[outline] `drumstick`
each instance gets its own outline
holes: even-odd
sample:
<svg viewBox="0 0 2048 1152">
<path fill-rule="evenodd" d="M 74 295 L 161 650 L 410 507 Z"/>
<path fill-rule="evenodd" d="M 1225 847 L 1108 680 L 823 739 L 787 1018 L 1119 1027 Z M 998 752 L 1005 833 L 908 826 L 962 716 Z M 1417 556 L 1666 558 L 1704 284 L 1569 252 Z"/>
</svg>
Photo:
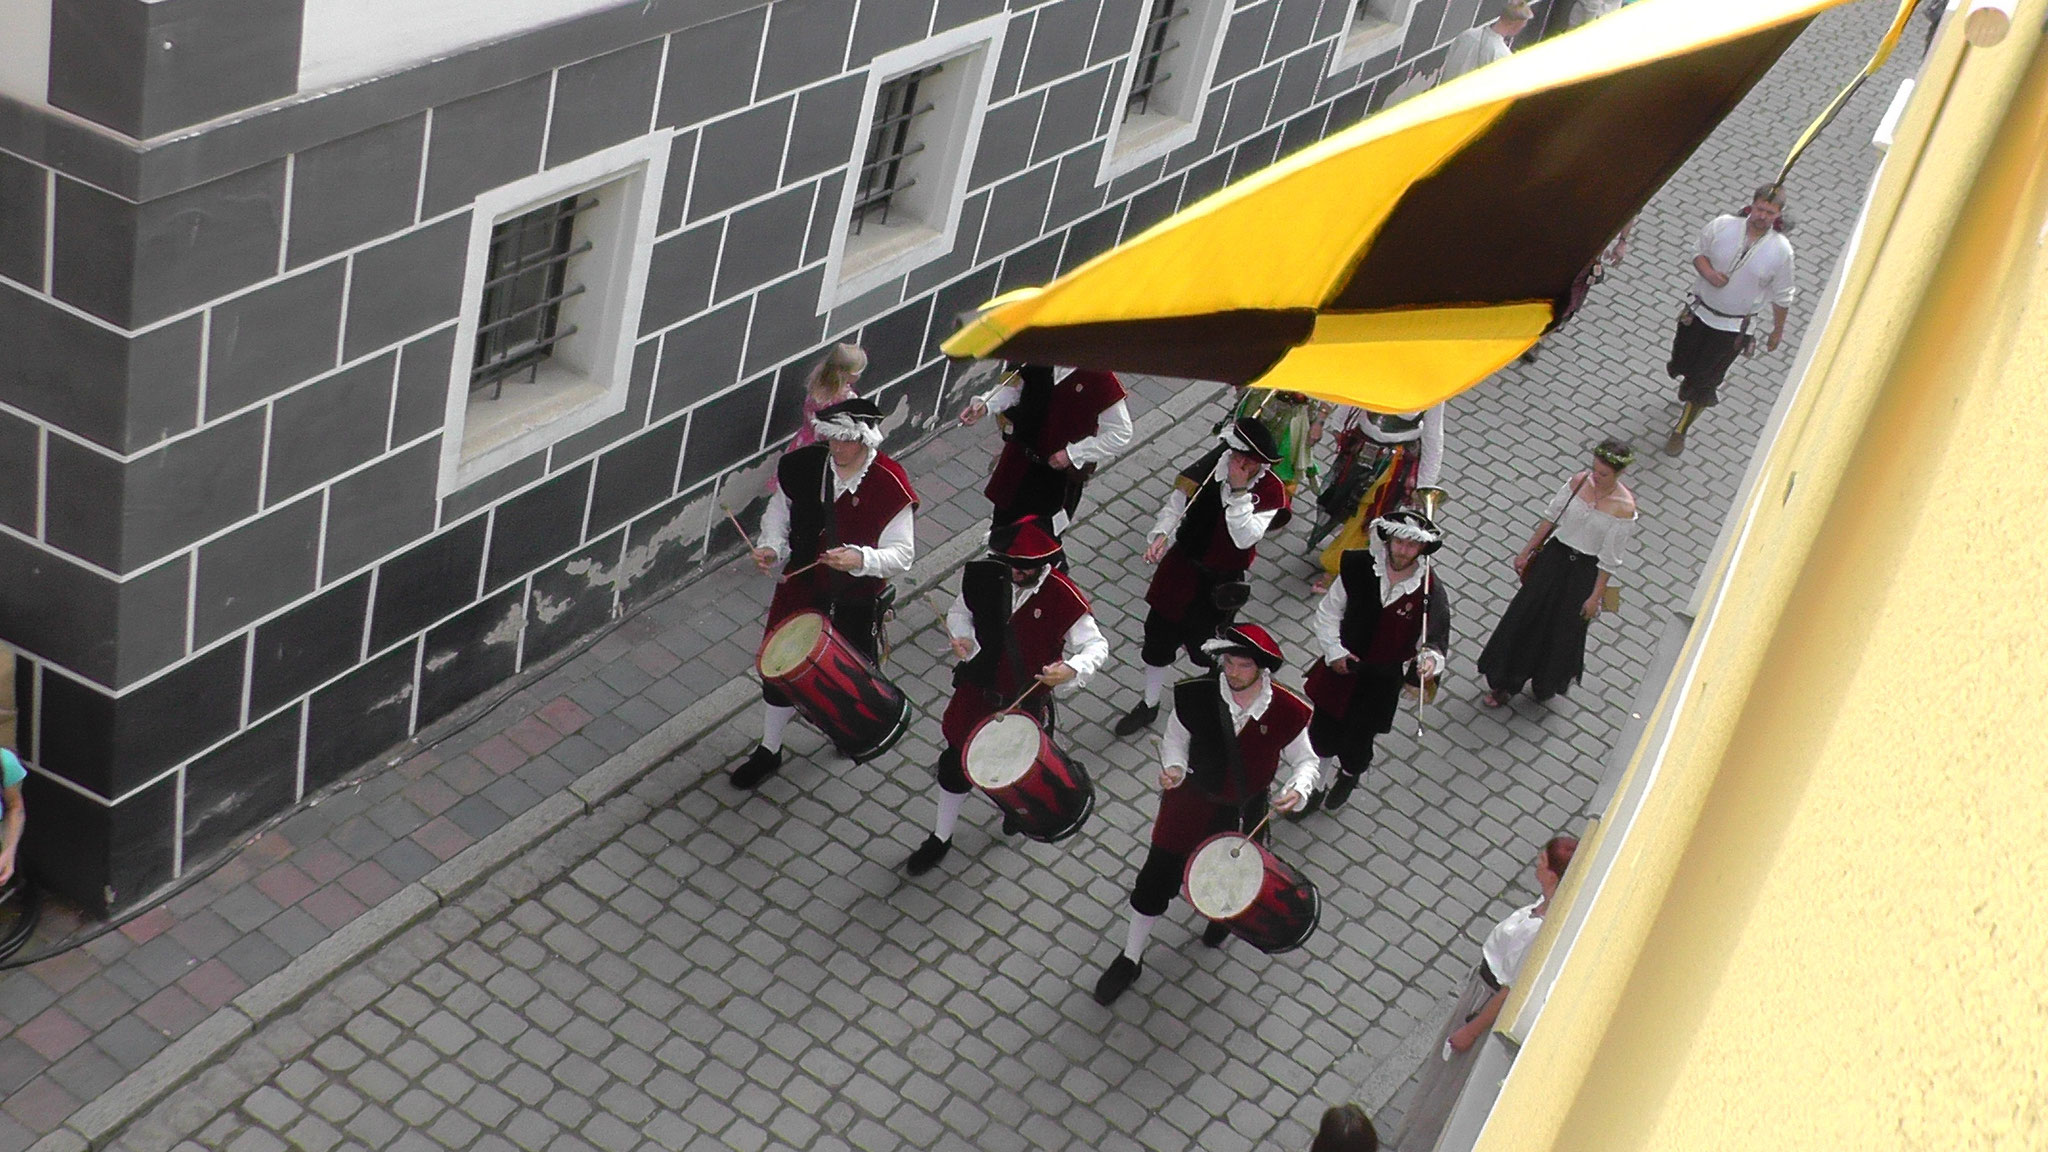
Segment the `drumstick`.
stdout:
<svg viewBox="0 0 2048 1152">
<path fill-rule="evenodd" d="M 925 602 L 935 611 L 942 621 L 946 620 L 949 615 L 949 609 L 938 599 L 934 593 L 928 591 L 920 598 Z"/>
<path fill-rule="evenodd" d="M 1271 821 L 1275 810 L 1269 807 L 1267 813 L 1244 839 L 1255 842 L 1257 837 Z M 1235 858 L 1241 853 L 1242 845 L 1233 848 L 1231 857 Z"/>
<path fill-rule="evenodd" d="M 723 509 L 750 552 L 757 550 L 753 542 L 739 520 L 730 508 Z"/>
</svg>

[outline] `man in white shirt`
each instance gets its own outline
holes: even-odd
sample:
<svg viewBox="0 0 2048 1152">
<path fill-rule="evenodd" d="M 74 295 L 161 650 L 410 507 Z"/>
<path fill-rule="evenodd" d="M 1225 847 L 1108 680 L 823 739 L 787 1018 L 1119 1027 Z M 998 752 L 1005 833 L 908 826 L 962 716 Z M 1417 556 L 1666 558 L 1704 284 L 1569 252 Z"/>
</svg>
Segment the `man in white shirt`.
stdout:
<svg viewBox="0 0 2048 1152">
<path fill-rule="evenodd" d="M 1500 15 L 1489 23 L 1470 28 L 1453 39 L 1447 52 L 1438 83 L 1446 82 L 1511 55 L 1510 41 L 1525 29 L 1533 18 L 1533 10 L 1528 0 L 1508 0 Z"/>
<path fill-rule="evenodd" d="M 1756 313 L 1768 303 L 1774 318 L 1765 349 L 1775 352 L 1783 338 L 1784 328 L 1796 290 L 1793 248 L 1780 227 L 1785 195 L 1777 185 L 1759 187 L 1743 213 L 1718 216 L 1704 228 L 1699 238 L 1693 265 L 1697 275 L 1678 322 L 1666 373 L 1679 381 L 1678 397 L 1684 408 L 1664 447 L 1667 455 L 1680 455 L 1689 429 L 1703 410 L 1718 404 L 1718 387 L 1737 356 L 1753 350 L 1752 324 Z"/>
<path fill-rule="evenodd" d="M 1122 385 L 1114 373 L 1092 370 L 1060 370 L 1044 365 L 1021 365 L 988 395 L 972 399 L 960 415 L 960 423 L 970 426 L 992 412 L 1004 417 L 1004 446 L 984 491 L 993 506 L 991 527 L 1000 527 L 1034 515 L 1047 518 L 1055 535 L 1063 534 L 1077 509 L 1084 485 L 1099 466 L 1112 460 L 1130 444 L 1134 430 Z"/>
</svg>

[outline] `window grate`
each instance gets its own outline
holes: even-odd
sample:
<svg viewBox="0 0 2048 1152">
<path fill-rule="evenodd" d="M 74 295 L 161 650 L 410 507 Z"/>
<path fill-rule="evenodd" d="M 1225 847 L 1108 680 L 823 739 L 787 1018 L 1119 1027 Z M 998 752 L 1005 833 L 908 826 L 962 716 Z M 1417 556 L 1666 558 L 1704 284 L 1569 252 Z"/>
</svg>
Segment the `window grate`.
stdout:
<svg viewBox="0 0 2048 1152">
<path fill-rule="evenodd" d="M 470 381 L 471 395 L 489 387 L 491 401 L 500 398 L 504 380 L 524 370 L 537 377 L 538 368 L 577 327 L 559 324 L 561 302 L 582 294 L 586 287 L 568 280 L 569 261 L 591 250 L 591 242 L 575 243 L 576 217 L 597 205 L 596 199 L 572 196 L 497 224 L 491 233 Z"/>
<path fill-rule="evenodd" d="M 1134 64 L 1133 82 L 1128 95 L 1124 112 L 1124 118 L 1149 112 L 1152 96 L 1173 74 L 1164 67 L 1168 55 L 1180 47 L 1179 42 L 1171 39 L 1173 23 L 1189 14 L 1189 10 L 1177 0 L 1155 0 L 1141 35 L 1139 52 Z"/>
<path fill-rule="evenodd" d="M 913 126 L 916 119 L 934 110 L 935 105 L 928 100 L 920 103 L 920 87 L 942 69 L 943 65 L 935 65 L 887 81 L 879 88 L 863 160 L 858 172 L 849 224 L 852 235 L 859 235 L 867 223 L 886 225 L 896 195 L 916 185 L 909 161 L 925 150 L 925 143 L 914 138 Z"/>
</svg>

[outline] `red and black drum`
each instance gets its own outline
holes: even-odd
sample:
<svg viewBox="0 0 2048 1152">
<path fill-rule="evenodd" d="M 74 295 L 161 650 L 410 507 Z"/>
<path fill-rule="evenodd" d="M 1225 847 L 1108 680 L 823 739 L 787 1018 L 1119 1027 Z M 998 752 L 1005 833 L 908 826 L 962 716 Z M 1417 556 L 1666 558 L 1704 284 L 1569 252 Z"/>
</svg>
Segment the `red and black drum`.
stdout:
<svg viewBox="0 0 2048 1152">
<path fill-rule="evenodd" d="M 1189 858 L 1184 878 L 1184 895 L 1191 906 L 1208 919 L 1225 924 L 1231 932 L 1264 953 L 1277 954 L 1293 950 L 1305 942 L 1319 923 L 1320 903 L 1315 884 L 1279 860 L 1259 844 L 1241 834 L 1217 833 L 1201 843 Z"/>
<path fill-rule="evenodd" d="M 762 680 L 774 683 L 787 694 L 795 708 L 839 749 L 858 763 L 887 751 L 908 730 L 909 710 L 906 698 L 864 655 L 838 635 L 824 616 L 812 610 L 792 615 L 768 635 L 756 660 Z"/>
<path fill-rule="evenodd" d="M 1095 792 L 1083 765 L 1068 759 L 1054 744 L 1037 720 L 1019 710 L 992 715 L 977 725 L 969 736 L 963 759 L 964 774 L 1005 813 L 1007 824 L 1025 837 L 1044 843 L 1054 843 L 1078 832 L 1095 806 Z"/>
</svg>

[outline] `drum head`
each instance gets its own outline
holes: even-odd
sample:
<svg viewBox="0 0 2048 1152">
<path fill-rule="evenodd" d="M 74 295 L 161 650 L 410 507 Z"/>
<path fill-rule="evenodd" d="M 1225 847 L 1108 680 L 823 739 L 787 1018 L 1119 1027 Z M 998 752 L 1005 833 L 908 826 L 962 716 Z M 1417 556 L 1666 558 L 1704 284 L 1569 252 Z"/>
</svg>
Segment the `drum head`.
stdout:
<svg viewBox="0 0 2048 1152">
<path fill-rule="evenodd" d="M 1026 774 L 1036 762 L 1040 752 L 1042 732 L 1039 725 L 1029 716 L 1019 713 L 1004 713 L 991 718 L 979 726 L 970 738 L 964 759 L 964 769 L 971 782 L 985 790 L 1007 787 Z"/>
<path fill-rule="evenodd" d="M 765 642 L 758 661 L 759 671 L 764 678 L 779 678 L 802 666 L 815 649 L 827 626 L 825 618 L 817 612 L 807 611 L 791 617 L 778 626 Z"/>
<path fill-rule="evenodd" d="M 1244 836 L 1220 833 L 1200 847 L 1189 863 L 1186 876 L 1187 897 L 1197 911 L 1211 920 L 1227 920 L 1242 913 L 1256 901 L 1265 883 L 1264 855 L 1257 845 Z"/>
</svg>

